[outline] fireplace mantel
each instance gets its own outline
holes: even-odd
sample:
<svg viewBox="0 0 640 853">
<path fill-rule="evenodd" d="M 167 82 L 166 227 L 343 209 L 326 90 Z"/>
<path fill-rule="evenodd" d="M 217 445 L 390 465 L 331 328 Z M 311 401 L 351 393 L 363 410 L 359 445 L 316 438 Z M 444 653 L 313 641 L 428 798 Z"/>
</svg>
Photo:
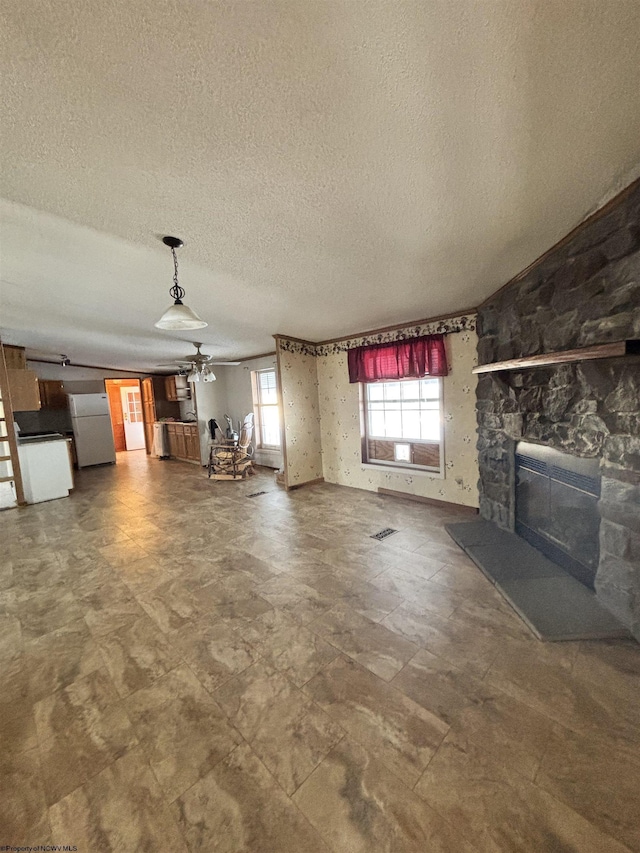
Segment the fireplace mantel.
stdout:
<svg viewBox="0 0 640 853">
<path fill-rule="evenodd" d="M 487 364 L 479 365 L 471 370 L 474 374 L 542 367 L 582 361 L 636 355 L 640 355 L 640 340 L 624 340 L 610 343 L 594 345 L 575 349 L 542 354 Z"/>
</svg>

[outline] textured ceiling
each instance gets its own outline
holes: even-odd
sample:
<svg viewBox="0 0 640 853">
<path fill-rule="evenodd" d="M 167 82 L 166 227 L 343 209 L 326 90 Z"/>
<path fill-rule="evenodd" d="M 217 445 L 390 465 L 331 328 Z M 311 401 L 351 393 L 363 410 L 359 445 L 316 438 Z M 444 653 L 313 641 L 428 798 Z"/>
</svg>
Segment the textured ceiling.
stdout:
<svg viewBox="0 0 640 853">
<path fill-rule="evenodd" d="M 640 4 L 634 0 L 454 0 L 303 0 L 279 1 L 149 0 L 2 0 L 2 309 L 0 329 L 5 340 L 47 352 L 66 352 L 74 361 L 143 369 L 189 350 L 187 345 L 152 327 L 168 303 L 172 259 L 157 237 L 168 232 L 184 238 L 180 274 L 189 304 L 210 322 L 207 330 L 181 337 L 204 340 L 207 353 L 232 358 L 270 350 L 274 332 L 317 340 L 474 306 L 560 238 L 628 177 L 640 164 Z"/>
</svg>

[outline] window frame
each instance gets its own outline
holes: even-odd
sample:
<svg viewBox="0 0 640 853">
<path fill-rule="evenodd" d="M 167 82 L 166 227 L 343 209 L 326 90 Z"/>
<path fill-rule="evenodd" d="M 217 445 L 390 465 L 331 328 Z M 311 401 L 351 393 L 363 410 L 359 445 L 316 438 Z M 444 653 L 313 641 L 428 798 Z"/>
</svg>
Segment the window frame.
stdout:
<svg viewBox="0 0 640 853">
<path fill-rule="evenodd" d="M 445 474 L 444 429 L 444 382 L 442 377 L 426 376 L 422 379 L 430 379 L 438 381 L 439 394 L 437 399 L 439 403 L 439 439 L 435 440 L 380 437 L 373 436 L 369 433 L 368 386 L 397 382 L 408 382 L 417 380 L 411 378 L 396 380 L 385 380 L 381 382 L 359 383 L 360 391 L 362 465 L 366 468 L 386 470 L 390 472 L 398 472 L 403 473 L 407 471 L 429 475 L 436 478 L 444 478 Z M 384 441 L 394 445 L 394 456 L 396 455 L 395 445 L 432 445 L 437 443 L 439 447 L 439 467 L 420 465 L 411 462 L 370 458 L 369 453 L 369 444 L 371 440 L 376 441 Z"/>
<path fill-rule="evenodd" d="M 278 383 L 277 371 L 275 367 L 252 370 L 251 373 L 254 417 L 255 420 L 256 448 L 261 450 L 278 451 L 282 451 L 282 429 L 280 421 L 280 409 Z M 275 408 L 278 415 L 278 423 L 280 442 L 278 445 L 267 444 L 263 442 L 263 425 L 262 408 Z M 259 375 L 265 373 L 273 373 L 275 382 L 276 398 L 276 403 L 265 403 L 261 402 L 261 388 L 259 379 Z"/>
</svg>

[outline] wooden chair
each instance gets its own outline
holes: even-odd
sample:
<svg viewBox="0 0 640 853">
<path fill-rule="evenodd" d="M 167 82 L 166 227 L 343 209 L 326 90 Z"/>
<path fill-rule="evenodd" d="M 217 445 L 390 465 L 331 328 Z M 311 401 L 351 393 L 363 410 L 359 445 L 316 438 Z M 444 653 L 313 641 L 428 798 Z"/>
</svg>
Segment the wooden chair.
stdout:
<svg viewBox="0 0 640 853">
<path fill-rule="evenodd" d="M 254 474 L 252 458 L 254 451 L 251 441 L 253 433 L 253 413 L 249 413 L 245 418 L 237 442 L 232 440 L 224 439 L 222 443 L 215 444 L 211 443 L 210 448 L 208 466 L 208 477 L 219 480 L 238 480 L 245 479 Z"/>
</svg>

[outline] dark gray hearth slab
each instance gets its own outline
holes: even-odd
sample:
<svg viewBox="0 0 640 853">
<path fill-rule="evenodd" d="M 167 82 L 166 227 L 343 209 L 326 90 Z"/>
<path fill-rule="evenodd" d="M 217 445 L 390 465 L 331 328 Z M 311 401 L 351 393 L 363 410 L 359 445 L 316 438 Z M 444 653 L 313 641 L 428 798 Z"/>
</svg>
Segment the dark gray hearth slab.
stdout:
<svg viewBox="0 0 640 853">
<path fill-rule="evenodd" d="M 546 641 L 618 638 L 629 637 L 629 633 L 608 610 L 601 606 L 592 592 L 569 575 L 561 577 L 511 581 L 505 581 L 499 587 L 500 591 L 538 637 Z"/>
<path fill-rule="evenodd" d="M 564 577 L 568 574 L 561 568 L 546 558 L 526 542 L 515 534 L 507 534 L 511 539 L 499 544 L 471 546 L 465 550 L 483 572 L 495 583 L 510 580 L 516 580 L 553 577 Z"/>
<path fill-rule="evenodd" d="M 444 524 L 445 528 L 449 534 L 459 546 L 466 550 L 469 546 L 497 544 L 505 541 L 510 537 L 515 535 L 499 528 L 496 524 L 485 520 L 479 520 L 472 522 L 457 522 Z"/>
<path fill-rule="evenodd" d="M 491 522 L 482 520 L 474 522 L 445 524 L 445 528 L 459 546 L 463 548 L 493 583 L 503 580 L 529 579 L 536 577 L 559 577 L 567 575 L 565 571 L 545 557 L 527 542 L 515 533 L 503 530 Z"/>
<path fill-rule="evenodd" d="M 551 561 L 518 535 L 501 529 L 491 522 L 483 521 L 445 524 L 445 529 L 491 581 L 521 617 L 538 638 L 550 641 L 630 637 L 629 633 L 613 615 L 600 604 L 593 592 Z"/>
</svg>

